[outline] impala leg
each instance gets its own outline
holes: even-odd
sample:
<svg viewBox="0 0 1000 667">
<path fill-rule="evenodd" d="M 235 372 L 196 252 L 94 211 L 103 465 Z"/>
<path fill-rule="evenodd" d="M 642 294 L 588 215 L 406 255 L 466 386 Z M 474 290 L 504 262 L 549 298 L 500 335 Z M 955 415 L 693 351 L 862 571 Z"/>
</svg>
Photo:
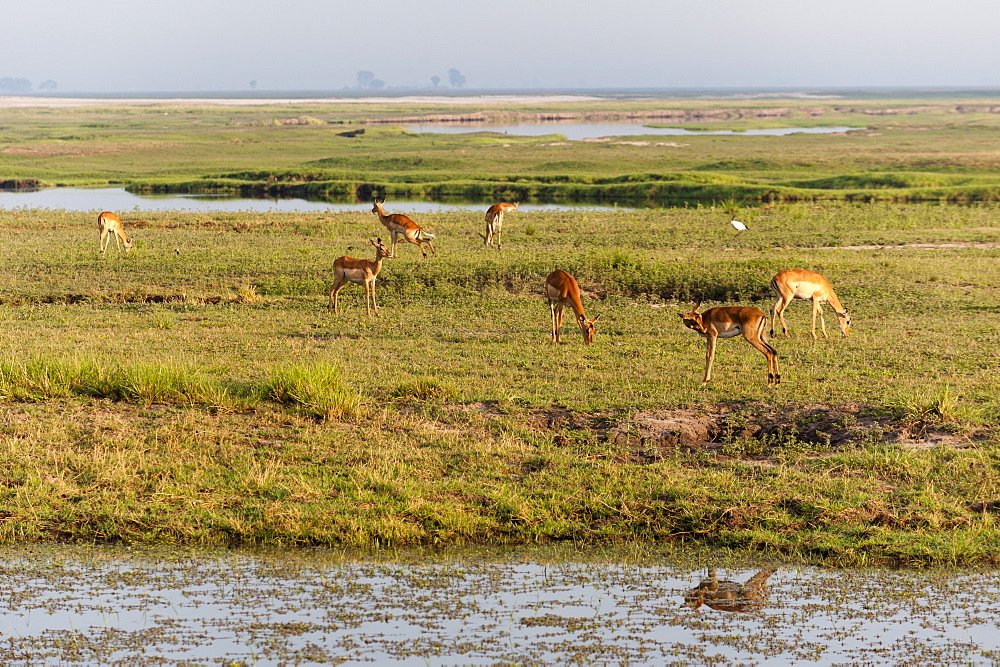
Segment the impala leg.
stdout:
<svg viewBox="0 0 1000 667">
<path fill-rule="evenodd" d="M 561 316 L 562 306 L 550 300 L 551 330 L 551 343 L 560 343 L 560 337 L 559 332 L 561 324 Z"/>
<path fill-rule="evenodd" d="M 345 282 L 343 282 L 338 279 L 334 284 L 330 291 L 330 298 L 328 302 L 328 313 L 332 304 L 335 314 L 339 314 L 339 293 L 345 284 Z"/>
<path fill-rule="evenodd" d="M 787 336 L 787 328 L 783 317 L 783 313 L 786 306 L 783 296 L 780 296 L 772 307 L 771 312 L 771 323 L 772 327 L 770 331 L 770 336 L 775 336 L 774 324 L 780 323 L 782 327 L 782 332 Z"/>
<path fill-rule="evenodd" d="M 375 284 L 374 279 L 371 283 L 371 299 L 375 317 L 379 316 L 378 306 L 377 305 L 375 291 Z"/>
<path fill-rule="evenodd" d="M 101 254 L 105 253 L 108 244 L 110 240 L 108 237 L 108 231 L 103 229 L 100 233 L 100 252 Z"/>
<path fill-rule="evenodd" d="M 746 337 L 746 339 L 751 345 L 765 356 L 767 368 L 767 384 L 778 384 L 780 381 L 780 374 L 778 368 L 778 353 L 773 347 L 763 340 L 759 338 Z"/>
<path fill-rule="evenodd" d="M 704 379 L 701 385 L 706 385 L 711 379 L 712 369 L 714 360 L 717 338 L 716 336 L 708 334 L 710 335 L 706 335 L 706 367 Z"/>
<path fill-rule="evenodd" d="M 550 299 L 549 304 L 549 337 L 554 344 L 556 341 L 556 306 Z"/>
<path fill-rule="evenodd" d="M 814 321 L 814 330 L 815 328 L 815 313 L 818 313 L 820 319 L 822 331 L 824 338 L 828 338 L 827 332 L 825 326 L 825 318 L 821 304 L 818 300 L 814 302 L 814 306 L 815 312 L 813 317 Z M 815 336 L 815 330 L 814 332 L 814 338 Z"/>
<path fill-rule="evenodd" d="M 784 313 L 794 297 L 793 297 L 786 300 L 784 299 L 781 300 L 781 304 L 778 310 L 778 314 L 783 335 L 787 336 L 789 335 L 788 330 L 787 323 L 784 317 Z"/>
</svg>

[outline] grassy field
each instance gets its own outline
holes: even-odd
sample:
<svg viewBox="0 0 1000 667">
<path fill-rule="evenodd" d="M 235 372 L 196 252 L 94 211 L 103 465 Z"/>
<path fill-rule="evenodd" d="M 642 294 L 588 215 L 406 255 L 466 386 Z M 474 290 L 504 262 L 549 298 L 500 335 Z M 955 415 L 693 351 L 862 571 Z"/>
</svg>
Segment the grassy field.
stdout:
<svg viewBox="0 0 1000 667">
<path fill-rule="evenodd" d="M 994 511 L 1000 504 L 1000 399 L 995 390 L 1000 294 L 1000 212 L 994 204 L 963 206 L 828 202 L 774 204 L 740 211 L 750 230 L 738 234 L 721 207 L 508 214 L 503 253 L 483 249 L 481 210 L 415 216 L 436 238 L 437 255 L 423 260 L 414 246 L 402 245 L 377 282 L 381 318 L 368 320 L 360 286 L 344 289 L 339 317 L 325 311 L 335 256 L 373 257 L 368 239 L 387 235 L 367 206 L 352 214 L 123 213 L 136 250 L 99 257 L 95 212 L 0 210 L 0 421 L 0 541 L 110 541 L 200 544 L 392 546 L 566 540 L 583 542 L 688 541 L 725 548 L 771 550 L 839 563 L 995 563 L 1000 534 Z M 694 300 L 770 308 L 769 277 L 796 266 L 820 271 L 830 279 L 854 320 L 852 337 L 843 339 L 829 310 L 830 339 L 808 337 L 809 306 L 799 300 L 786 312 L 793 336 L 772 341 L 781 355 L 782 384 L 766 387 L 764 358 L 740 339 L 720 342 L 713 383 L 701 388 L 705 342 L 679 322 Z M 596 343 L 588 348 L 568 326 L 563 345 L 551 345 L 542 281 L 554 267 L 571 271 L 587 293 L 587 315 L 600 315 Z"/>
<path fill-rule="evenodd" d="M 989 99 L 587 101 L 558 104 L 179 106 L 0 109 L 0 183 L 126 186 L 130 189 L 316 195 L 368 202 L 373 194 L 395 197 L 456 197 L 484 203 L 480 208 L 414 217 L 436 236 L 437 255 L 423 261 L 414 246 L 402 246 L 377 281 L 381 318 L 368 320 L 360 286 L 344 289 L 339 317 L 325 311 L 334 257 L 373 257 L 369 239 L 389 236 L 363 203 L 355 213 L 294 214 L 120 212 L 136 243 L 132 254 L 99 256 L 95 212 L 0 210 L 0 540 L 269 545 L 409 546 L 472 543 L 688 541 L 720 548 L 772 551 L 835 563 L 996 563 L 1000 538 L 1000 439 L 995 378 L 1000 286 L 998 105 Z M 796 301 L 786 313 L 793 335 L 772 340 L 781 355 L 781 385 L 766 386 L 764 358 L 741 340 L 720 341 L 713 383 L 703 388 L 704 341 L 679 322 L 694 301 L 771 308 L 770 276 L 796 266 L 824 273 L 853 315 L 853 336 L 843 339 L 829 313 L 830 339 L 808 337 L 809 305 Z M 645 122 L 699 129 L 846 125 L 860 128 L 844 135 L 640 137 L 594 143 L 550 137 L 417 135 L 401 129 L 409 121 L 450 116 L 512 121 L 552 117 Z M 573 272 L 586 292 L 587 315 L 599 315 L 597 341 L 589 348 L 569 326 L 562 345 L 550 345 L 542 280 L 554 267 Z M 503 253 L 482 248 L 483 210 L 496 199 L 685 205 L 614 211 L 518 212 L 506 216 Z M 740 234 L 728 224 L 733 206 L 750 229 Z"/>
<path fill-rule="evenodd" d="M 918 99 L 702 100 L 609 100 L 551 103 L 478 101 L 468 104 L 296 104 L 240 107 L 155 105 L 66 108 L 0 108 L 0 184 L 123 185 L 136 192 L 189 192 L 222 191 L 251 195 L 290 195 L 368 201 L 375 195 L 392 198 L 449 198 L 488 203 L 496 200 L 601 202 L 640 205 L 710 204 L 726 198 L 754 202 L 809 201 L 1000 201 L 1000 151 L 994 138 L 1000 127 L 1000 106 L 994 98 L 949 98 Z M 640 120 L 650 125 L 695 129 L 840 126 L 857 128 L 844 134 L 772 136 L 639 136 L 599 141 L 566 141 L 554 123 L 552 135 L 527 138 L 487 131 L 468 136 L 407 132 L 405 124 L 459 118 L 509 122 L 552 118 L 613 121 Z"/>
</svg>

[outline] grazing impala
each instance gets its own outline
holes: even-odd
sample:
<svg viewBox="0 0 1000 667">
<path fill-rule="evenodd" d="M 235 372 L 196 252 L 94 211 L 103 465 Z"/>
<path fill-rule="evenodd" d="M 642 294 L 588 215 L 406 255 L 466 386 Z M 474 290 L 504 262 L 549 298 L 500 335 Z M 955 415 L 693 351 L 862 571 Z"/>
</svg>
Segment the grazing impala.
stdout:
<svg viewBox="0 0 1000 667">
<path fill-rule="evenodd" d="M 825 326 L 825 320 L 821 306 L 823 302 L 828 302 L 837 315 L 842 333 L 846 338 L 850 333 L 851 321 L 847 310 L 842 306 L 831 285 L 823 275 L 803 269 L 792 269 L 779 272 L 772 278 L 771 287 L 778 298 L 771 312 L 772 318 L 770 336 L 774 336 L 774 323 L 779 319 L 783 332 L 787 337 L 788 331 L 783 312 L 795 298 L 812 300 L 812 338 L 816 338 L 815 328 L 817 313 L 820 318 L 823 335 L 828 338 Z"/>
<path fill-rule="evenodd" d="M 594 324 L 600 316 L 590 320 L 586 318 L 581 300 L 579 287 L 577 282 L 573 276 L 563 270 L 555 270 L 547 276 L 545 283 L 546 292 L 550 308 L 551 320 L 551 341 L 558 344 L 561 340 L 560 335 L 564 306 L 570 306 L 574 312 L 586 345 L 592 344 L 595 332 Z"/>
<path fill-rule="evenodd" d="M 400 214 L 385 215 L 383 208 L 384 200 L 375 199 L 372 213 L 377 214 L 381 222 L 391 233 L 391 258 L 395 258 L 398 237 L 402 236 L 405 241 L 418 245 L 424 257 L 428 256 L 422 244 L 427 245 L 431 252 L 435 252 L 431 241 L 435 235 L 426 232 L 407 216 Z"/>
<path fill-rule="evenodd" d="M 765 355 L 767 363 L 767 384 L 776 384 L 780 382 L 777 351 L 767 343 L 764 334 L 768 319 L 760 310 L 750 307 L 731 306 L 711 308 L 698 314 L 699 300 L 690 313 L 679 313 L 684 325 L 706 338 L 707 350 L 706 368 L 703 385 L 710 382 L 717 339 L 734 337 L 740 334 L 755 348 Z"/>
<path fill-rule="evenodd" d="M 99 214 L 98 219 L 98 226 L 100 234 L 100 253 L 104 254 L 110 241 L 109 234 L 114 236 L 116 243 L 116 247 L 120 253 L 122 247 L 119 242 L 119 238 L 124 245 L 126 255 L 131 251 L 132 244 L 126 235 L 124 231 L 121 219 L 112 212 L 106 211 Z"/>
<path fill-rule="evenodd" d="M 341 289 L 349 282 L 363 285 L 365 289 L 366 306 L 370 318 L 374 307 L 374 315 L 378 317 L 378 308 L 375 297 L 375 280 L 381 269 L 384 258 L 389 257 L 389 252 L 380 239 L 370 242 L 376 249 L 376 257 L 375 261 L 364 259 L 354 259 L 346 256 L 335 259 L 334 264 L 335 281 L 330 291 L 330 299 L 328 303 L 328 312 L 333 307 L 335 313 L 339 313 L 339 303 L 338 296 Z"/>
<path fill-rule="evenodd" d="M 486 224 L 486 235 L 480 235 L 484 240 L 484 245 L 491 246 L 495 236 L 497 244 L 497 249 L 502 251 L 501 238 L 503 219 L 506 212 L 518 210 L 518 203 L 510 203 L 502 202 L 493 205 L 488 208 L 485 218 Z"/>
</svg>

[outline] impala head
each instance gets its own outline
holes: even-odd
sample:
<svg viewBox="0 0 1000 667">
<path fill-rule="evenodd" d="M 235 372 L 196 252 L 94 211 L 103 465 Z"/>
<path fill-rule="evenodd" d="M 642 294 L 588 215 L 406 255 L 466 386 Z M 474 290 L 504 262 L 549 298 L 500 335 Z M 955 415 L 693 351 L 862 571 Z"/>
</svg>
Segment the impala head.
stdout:
<svg viewBox="0 0 1000 667">
<path fill-rule="evenodd" d="M 850 336 L 851 320 L 849 312 L 845 309 L 843 313 L 836 313 L 842 333 L 845 338 Z"/>
<path fill-rule="evenodd" d="M 587 319 L 584 314 L 578 314 L 578 322 L 586 345 L 592 345 L 595 333 L 595 322 L 599 319 L 600 315 L 590 320 Z"/>
<path fill-rule="evenodd" d="M 386 200 L 382 199 L 375 198 L 373 208 L 371 213 L 379 214 L 383 214 L 382 206 Z"/>
<path fill-rule="evenodd" d="M 132 247 L 132 240 L 128 239 L 124 239 L 123 241 L 123 245 L 125 249 L 126 254 L 127 254 L 131 251 Z"/>
<path fill-rule="evenodd" d="M 702 300 L 699 300 L 689 313 L 679 313 L 685 326 L 701 333 L 705 333 L 706 329 L 702 319 L 702 314 L 698 313 L 697 310 Z"/>
<path fill-rule="evenodd" d="M 371 245 L 375 247 L 377 251 L 377 259 L 386 258 L 391 258 L 390 252 L 385 246 L 380 237 L 376 240 L 370 240 Z"/>
</svg>

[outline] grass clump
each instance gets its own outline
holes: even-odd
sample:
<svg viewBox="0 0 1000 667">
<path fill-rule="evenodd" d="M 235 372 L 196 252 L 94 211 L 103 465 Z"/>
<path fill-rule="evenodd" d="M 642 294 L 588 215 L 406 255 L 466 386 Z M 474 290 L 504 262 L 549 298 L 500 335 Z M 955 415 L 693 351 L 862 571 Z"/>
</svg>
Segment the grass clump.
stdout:
<svg viewBox="0 0 1000 667">
<path fill-rule="evenodd" d="M 274 370 L 260 388 L 263 396 L 278 403 L 293 406 L 316 418 L 325 419 L 352 419 L 362 415 L 363 399 L 361 394 L 342 381 L 339 370 L 330 364 L 315 363 L 308 365 L 300 365 Z"/>
</svg>

